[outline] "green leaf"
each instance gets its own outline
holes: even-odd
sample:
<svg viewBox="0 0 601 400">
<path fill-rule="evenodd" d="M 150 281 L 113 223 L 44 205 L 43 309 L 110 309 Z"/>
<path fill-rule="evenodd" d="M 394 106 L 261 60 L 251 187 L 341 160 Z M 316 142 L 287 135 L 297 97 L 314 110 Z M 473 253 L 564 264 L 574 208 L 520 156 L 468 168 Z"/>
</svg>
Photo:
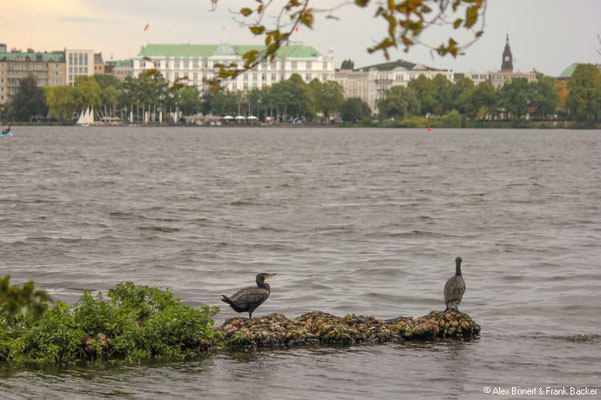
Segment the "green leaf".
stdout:
<svg viewBox="0 0 601 400">
<path fill-rule="evenodd" d="M 466 16 L 465 27 L 468 28 L 472 27 L 477 22 L 478 18 L 478 9 L 480 9 L 476 6 L 471 6 L 466 9 Z"/>
<path fill-rule="evenodd" d="M 258 26 L 253 26 L 249 27 L 250 31 L 255 35 L 260 35 L 264 33 L 265 29 L 265 27 L 261 25 L 256 25 Z"/>
</svg>

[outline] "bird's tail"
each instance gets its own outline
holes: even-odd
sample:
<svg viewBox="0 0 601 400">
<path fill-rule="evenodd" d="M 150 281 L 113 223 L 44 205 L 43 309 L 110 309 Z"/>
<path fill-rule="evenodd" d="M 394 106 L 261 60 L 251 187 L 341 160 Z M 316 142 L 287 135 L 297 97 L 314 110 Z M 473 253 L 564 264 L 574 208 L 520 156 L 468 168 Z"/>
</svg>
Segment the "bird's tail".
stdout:
<svg viewBox="0 0 601 400">
<path fill-rule="evenodd" d="M 222 301 L 228 304 L 237 312 L 242 312 L 243 310 L 232 300 L 226 296 L 222 294 L 221 299 Z"/>
</svg>

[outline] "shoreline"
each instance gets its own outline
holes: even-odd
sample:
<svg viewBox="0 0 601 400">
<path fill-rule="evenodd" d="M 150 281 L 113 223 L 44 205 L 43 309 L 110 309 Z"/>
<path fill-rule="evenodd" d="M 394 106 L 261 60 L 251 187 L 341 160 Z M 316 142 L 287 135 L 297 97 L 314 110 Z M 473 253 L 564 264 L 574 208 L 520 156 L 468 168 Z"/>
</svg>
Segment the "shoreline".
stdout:
<svg viewBox="0 0 601 400">
<path fill-rule="evenodd" d="M 429 124 L 426 119 L 411 120 L 371 122 L 352 124 L 343 123 L 333 124 L 307 123 L 301 124 L 288 123 L 270 124 L 223 124 L 219 125 L 197 124 L 167 124 L 163 123 L 143 124 L 95 125 L 81 128 L 126 128 L 133 127 L 138 128 L 142 127 L 147 128 L 300 128 L 362 128 L 403 129 L 464 129 L 546 129 L 550 130 L 563 129 L 580 130 L 589 129 L 601 129 L 601 122 L 589 121 L 533 121 L 525 120 L 491 121 L 487 122 L 481 121 L 465 121 L 459 126 L 451 124 L 445 124 L 435 120 Z M 12 127 L 79 127 L 73 123 L 47 122 L 43 123 L 11 122 Z"/>
</svg>

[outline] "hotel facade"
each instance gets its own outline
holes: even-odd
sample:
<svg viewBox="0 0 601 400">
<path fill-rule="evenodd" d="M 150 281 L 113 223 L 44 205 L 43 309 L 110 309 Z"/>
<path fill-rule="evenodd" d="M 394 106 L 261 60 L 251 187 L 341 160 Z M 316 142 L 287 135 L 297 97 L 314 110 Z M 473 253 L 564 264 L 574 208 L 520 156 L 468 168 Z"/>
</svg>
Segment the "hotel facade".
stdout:
<svg viewBox="0 0 601 400">
<path fill-rule="evenodd" d="M 242 55 L 251 50 L 263 50 L 263 46 L 223 44 L 219 45 L 193 45 L 147 44 L 133 60 L 133 74 L 135 78 L 142 72 L 149 69 L 157 69 L 170 83 L 179 82 L 202 89 L 206 87 L 203 81 L 217 78 L 218 64 L 229 65 L 234 64 L 241 68 L 243 64 Z M 334 79 L 333 50 L 324 56 L 311 46 L 290 45 L 281 47 L 273 61 L 266 61 L 260 64 L 252 70 L 243 73 L 235 79 L 224 82 L 224 87 L 231 91 L 259 89 L 287 79 L 294 74 L 299 74 L 306 83 L 316 78 L 322 82 Z"/>
</svg>

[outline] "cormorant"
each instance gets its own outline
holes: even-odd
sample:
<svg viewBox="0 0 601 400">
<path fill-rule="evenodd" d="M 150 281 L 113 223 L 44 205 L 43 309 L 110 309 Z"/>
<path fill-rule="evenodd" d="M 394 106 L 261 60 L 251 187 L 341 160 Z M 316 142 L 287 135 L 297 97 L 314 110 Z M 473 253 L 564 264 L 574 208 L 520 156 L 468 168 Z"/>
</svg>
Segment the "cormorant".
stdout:
<svg viewBox="0 0 601 400">
<path fill-rule="evenodd" d="M 261 273 L 256 274 L 256 282 L 257 286 L 252 286 L 241 289 L 231 296 L 229 297 L 222 295 L 221 301 L 229 304 L 236 312 L 249 312 L 249 318 L 252 318 L 252 314 L 256 308 L 266 301 L 270 294 L 270 285 L 264 281 L 266 279 L 277 274 Z"/>
<path fill-rule="evenodd" d="M 447 280 L 444 289 L 444 297 L 446 305 L 446 309 L 453 309 L 458 310 L 458 307 L 461 301 L 466 288 L 465 282 L 462 276 L 461 265 L 462 261 L 462 257 L 457 257 L 455 261 L 456 263 L 456 272 L 454 276 Z"/>
</svg>

